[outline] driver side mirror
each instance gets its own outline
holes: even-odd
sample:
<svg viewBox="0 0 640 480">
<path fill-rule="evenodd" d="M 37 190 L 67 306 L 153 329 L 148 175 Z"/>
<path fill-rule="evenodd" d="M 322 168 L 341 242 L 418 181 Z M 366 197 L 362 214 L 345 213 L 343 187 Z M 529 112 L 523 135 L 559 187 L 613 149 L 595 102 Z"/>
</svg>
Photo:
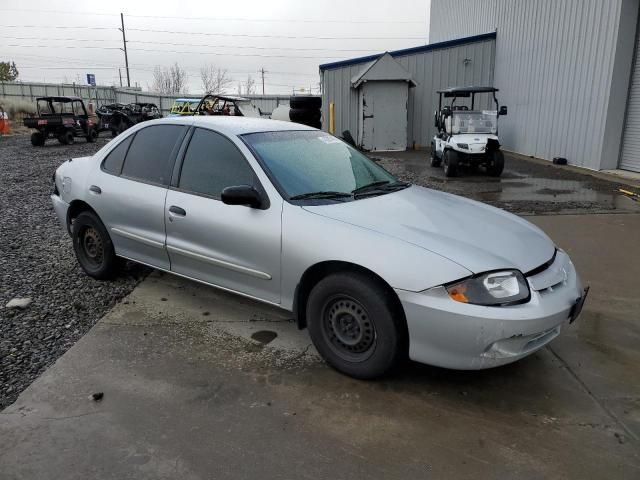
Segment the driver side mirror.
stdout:
<svg viewBox="0 0 640 480">
<path fill-rule="evenodd" d="M 238 186 L 230 186 L 223 189 L 221 195 L 221 199 L 224 204 L 231 205 L 239 205 L 248 206 L 252 208 L 260 208 L 263 202 L 261 196 L 255 188 L 249 185 L 240 185 Z"/>
<path fill-rule="evenodd" d="M 503 116 L 507 115 L 508 111 L 507 106 L 501 106 L 499 110 L 499 111 L 498 115 Z"/>
</svg>

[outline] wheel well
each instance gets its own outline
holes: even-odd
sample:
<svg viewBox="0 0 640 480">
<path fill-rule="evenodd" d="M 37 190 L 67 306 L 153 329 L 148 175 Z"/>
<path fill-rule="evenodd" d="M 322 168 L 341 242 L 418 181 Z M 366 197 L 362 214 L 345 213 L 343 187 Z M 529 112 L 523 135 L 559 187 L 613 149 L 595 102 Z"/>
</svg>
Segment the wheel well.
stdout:
<svg viewBox="0 0 640 480">
<path fill-rule="evenodd" d="M 85 211 L 89 211 L 93 213 L 97 216 L 97 214 L 93 208 L 87 203 L 81 200 L 75 200 L 71 202 L 67 211 L 67 230 L 71 235 L 71 229 L 73 221 L 79 214 Z"/>
<path fill-rule="evenodd" d="M 349 272 L 357 272 L 365 275 L 375 282 L 387 291 L 397 314 L 402 316 L 403 323 L 406 329 L 406 320 L 403 307 L 396 293 L 390 285 L 382 278 L 374 272 L 362 266 L 348 262 L 340 261 L 326 261 L 313 265 L 306 270 L 296 288 L 294 299 L 293 311 L 299 329 L 303 329 L 307 326 L 306 317 L 306 306 L 309 295 L 314 286 L 322 279 L 331 274 Z"/>
</svg>

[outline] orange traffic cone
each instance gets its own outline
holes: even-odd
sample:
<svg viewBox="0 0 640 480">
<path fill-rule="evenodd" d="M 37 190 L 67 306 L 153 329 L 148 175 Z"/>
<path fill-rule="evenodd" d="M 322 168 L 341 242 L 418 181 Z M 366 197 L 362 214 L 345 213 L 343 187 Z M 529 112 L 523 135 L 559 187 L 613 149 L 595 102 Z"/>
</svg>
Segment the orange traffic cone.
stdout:
<svg viewBox="0 0 640 480">
<path fill-rule="evenodd" d="M 9 134 L 11 133 L 10 122 L 8 116 L 9 115 L 5 112 L 0 110 L 0 134 Z"/>
</svg>

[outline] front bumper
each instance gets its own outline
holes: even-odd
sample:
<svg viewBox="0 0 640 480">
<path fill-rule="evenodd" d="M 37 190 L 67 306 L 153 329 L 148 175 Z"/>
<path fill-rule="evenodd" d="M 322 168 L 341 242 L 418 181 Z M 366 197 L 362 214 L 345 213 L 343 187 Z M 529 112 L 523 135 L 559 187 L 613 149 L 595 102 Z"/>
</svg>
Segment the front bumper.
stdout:
<svg viewBox="0 0 640 480">
<path fill-rule="evenodd" d="M 69 205 L 61 199 L 61 197 L 53 193 L 50 197 L 52 201 L 54 209 L 61 225 L 65 231 L 69 233 L 69 227 L 67 223 L 67 214 Z"/>
<path fill-rule="evenodd" d="M 559 251 L 555 261 L 547 270 L 527 279 L 531 290 L 531 300 L 524 304 L 501 307 L 490 307 L 466 304 L 452 300 L 442 286 L 420 292 L 396 291 L 404 308 L 410 339 L 409 355 L 411 359 L 423 363 L 448 368 L 466 370 L 489 368 L 513 362 L 538 350 L 558 336 L 564 324 L 568 324 L 576 302 L 583 294 L 582 286 L 573 265 L 566 254 Z"/>
</svg>

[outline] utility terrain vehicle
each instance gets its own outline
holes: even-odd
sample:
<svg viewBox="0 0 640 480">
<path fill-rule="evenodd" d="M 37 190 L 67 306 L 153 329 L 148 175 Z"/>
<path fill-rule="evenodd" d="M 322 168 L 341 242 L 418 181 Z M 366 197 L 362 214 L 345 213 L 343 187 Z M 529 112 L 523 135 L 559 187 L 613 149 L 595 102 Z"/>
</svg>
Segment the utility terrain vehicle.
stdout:
<svg viewBox="0 0 640 480">
<path fill-rule="evenodd" d="M 435 125 L 438 131 L 431 144 L 431 166 L 439 167 L 442 163 L 446 177 L 457 176 L 461 164 L 473 168 L 483 165 L 489 175 L 497 177 L 501 175 L 504 167 L 504 158 L 498 138 L 498 117 L 507 114 L 507 106 L 500 107 L 495 94 L 499 90 L 493 87 L 454 87 L 438 91 L 439 97 L 438 109 L 435 113 Z M 476 102 L 477 94 L 488 94 L 491 98 Z M 495 110 L 487 109 L 493 100 Z M 456 103 L 457 99 L 468 104 L 470 98 L 470 105 Z M 449 103 L 443 106 L 443 99 Z"/>
<path fill-rule="evenodd" d="M 81 98 L 51 96 L 37 98 L 37 116 L 24 119 L 24 126 L 37 130 L 31 134 L 31 143 L 35 146 L 43 146 L 47 138 L 56 137 L 61 144 L 73 144 L 76 136 L 86 138 L 87 142 L 93 142 L 98 138 L 97 118 L 96 114 L 89 114 Z"/>
<path fill-rule="evenodd" d="M 96 112 L 100 120 L 100 124 L 101 130 L 110 130 L 114 137 L 136 124 L 144 121 L 162 118 L 162 115 L 156 104 L 150 103 L 139 103 L 122 104 L 116 103 L 101 106 Z"/>
<path fill-rule="evenodd" d="M 195 115 L 210 115 L 233 116 L 242 116 L 260 118 L 261 112 L 252 104 L 250 99 L 237 96 L 229 96 L 206 94 L 200 101 L 194 112 Z"/>
</svg>

